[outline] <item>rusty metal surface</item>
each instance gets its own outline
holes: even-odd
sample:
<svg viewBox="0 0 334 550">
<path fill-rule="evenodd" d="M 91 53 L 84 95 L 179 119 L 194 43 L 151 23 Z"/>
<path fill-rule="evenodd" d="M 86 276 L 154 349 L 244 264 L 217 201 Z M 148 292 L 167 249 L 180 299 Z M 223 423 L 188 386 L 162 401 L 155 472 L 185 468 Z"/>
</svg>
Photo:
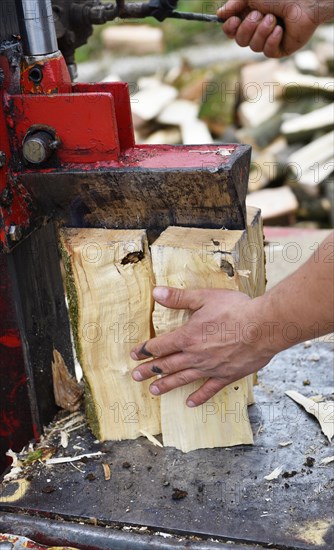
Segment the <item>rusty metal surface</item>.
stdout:
<svg viewBox="0 0 334 550">
<path fill-rule="evenodd" d="M 250 150 L 248 146 L 209 146 L 183 147 L 157 146 L 148 148 L 138 147 L 127 150 L 117 166 L 107 166 L 100 163 L 94 170 L 92 166 L 72 166 L 59 170 L 49 170 L 47 174 L 31 172 L 27 172 L 22 176 L 22 180 L 44 212 L 51 212 L 65 224 L 73 227 L 146 228 L 150 234 L 157 234 L 170 225 L 238 229 L 245 228 L 245 199 L 247 184 Z M 224 158 L 216 151 L 229 149 L 234 151 Z"/>
<path fill-rule="evenodd" d="M 159 449 L 143 438 L 135 441 L 114 442 L 98 444 L 86 428 L 74 432 L 69 447 L 58 453 L 70 456 L 76 453 L 102 451 L 103 456 L 74 463 L 76 468 L 69 464 L 48 467 L 37 465 L 29 478 L 30 484 L 26 493 L 21 492 L 19 501 L 0 504 L 1 511 L 38 513 L 39 517 L 60 517 L 105 525 L 130 525 L 147 526 L 172 532 L 218 537 L 240 543 L 271 545 L 278 548 L 330 550 L 333 546 L 333 464 L 321 465 L 321 459 L 334 454 L 317 421 L 289 399 L 284 393 L 287 389 L 294 389 L 308 396 L 318 394 L 328 398 L 333 390 L 333 343 L 318 343 L 307 349 L 302 345 L 281 353 L 260 375 L 260 382 L 255 391 L 257 404 L 249 409 L 255 438 L 255 446 L 241 446 L 228 449 L 201 450 L 184 454 L 172 448 Z M 284 467 L 282 473 L 277 480 L 269 482 L 263 478 L 278 466 Z M 102 463 L 109 463 L 112 474 L 110 481 L 105 481 Z M 2 489 L 2 501 L 15 491 L 15 484 Z M 181 500 L 174 500 L 175 489 L 187 492 Z M 117 402 L 117 396 L 110 395 L 111 406 Z M 237 418 L 239 411 L 230 411 Z M 279 445 L 291 441 L 287 447 Z"/>
</svg>

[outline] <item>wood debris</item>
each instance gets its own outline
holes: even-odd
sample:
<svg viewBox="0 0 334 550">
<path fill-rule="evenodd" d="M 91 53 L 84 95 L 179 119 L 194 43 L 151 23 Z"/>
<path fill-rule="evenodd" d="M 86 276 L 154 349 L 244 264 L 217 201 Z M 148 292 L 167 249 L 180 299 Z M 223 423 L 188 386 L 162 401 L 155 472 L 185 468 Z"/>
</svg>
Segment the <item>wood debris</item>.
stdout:
<svg viewBox="0 0 334 550">
<path fill-rule="evenodd" d="M 331 463 L 334 462 L 334 455 L 332 456 L 326 457 L 321 460 L 320 463 L 326 465 Z"/>
<path fill-rule="evenodd" d="M 80 407 L 83 394 L 83 389 L 79 383 L 70 374 L 62 356 L 57 350 L 54 349 L 52 367 L 53 384 L 55 401 L 58 406 L 70 412 L 76 412 Z"/>
<path fill-rule="evenodd" d="M 281 474 L 283 472 L 284 466 L 280 466 L 276 468 L 275 468 L 271 473 L 265 476 L 264 477 L 265 480 L 270 481 L 278 479 L 278 478 Z"/>
<path fill-rule="evenodd" d="M 93 453 L 88 453 L 80 455 L 69 457 L 59 457 L 51 459 L 47 459 L 45 462 L 47 466 L 67 463 L 79 461 L 86 458 L 94 458 L 102 456 L 103 453 L 100 451 Z"/>
<path fill-rule="evenodd" d="M 102 463 L 102 466 L 104 474 L 105 481 L 109 481 L 111 478 L 111 471 L 110 467 L 108 463 Z"/>
<path fill-rule="evenodd" d="M 286 395 L 299 404 L 303 406 L 306 411 L 316 417 L 320 424 L 322 431 L 326 436 L 330 442 L 333 437 L 334 433 L 334 401 L 325 401 L 316 403 L 314 400 L 310 399 L 295 391 L 291 390 L 292 391 L 285 391 Z"/>
</svg>

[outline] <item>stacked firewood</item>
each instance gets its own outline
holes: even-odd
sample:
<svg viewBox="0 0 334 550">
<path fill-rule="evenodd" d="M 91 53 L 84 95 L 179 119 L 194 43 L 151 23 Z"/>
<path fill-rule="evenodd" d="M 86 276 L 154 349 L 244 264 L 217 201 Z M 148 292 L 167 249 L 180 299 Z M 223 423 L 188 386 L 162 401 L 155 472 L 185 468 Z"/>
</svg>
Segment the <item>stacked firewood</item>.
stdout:
<svg viewBox="0 0 334 550">
<path fill-rule="evenodd" d="M 293 224 L 297 221 L 324 227 L 334 223 L 333 201 L 334 191 L 334 62 L 333 45 L 328 32 L 317 37 L 308 48 L 285 60 L 268 60 L 261 56 L 232 58 L 228 60 L 208 62 L 199 65 L 195 55 L 186 58 L 172 67 L 157 66 L 155 74 L 147 74 L 131 81 L 131 102 L 137 143 L 156 144 L 175 144 L 244 143 L 252 145 L 252 163 L 250 172 L 248 204 L 262 208 L 265 223 Z M 150 55 L 147 63 L 153 63 Z M 126 34 L 123 27 L 122 40 Z M 107 76 L 105 80 L 115 77 Z M 161 42 L 161 34 L 157 39 Z"/>
<path fill-rule="evenodd" d="M 172 71 L 163 78 L 151 77 L 142 78 L 137 83 L 139 91 L 133 96 L 132 106 L 135 127 L 138 143 L 193 144 L 235 142 L 251 144 L 253 149 L 249 185 L 249 204 L 261 207 L 265 221 L 276 223 L 294 223 L 296 219 L 313 220 L 325 225 L 333 221 L 334 121 L 334 82 L 313 52 L 306 51 L 296 55 L 293 61 L 265 60 L 244 65 L 240 62 L 227 63 L 223 66 L 212 66 L 206 69 L 193 69 L 187 65 L 178 71 Z M 307 74 L 307 66 L 312 67 L 312 74 Z"/>
</svg>

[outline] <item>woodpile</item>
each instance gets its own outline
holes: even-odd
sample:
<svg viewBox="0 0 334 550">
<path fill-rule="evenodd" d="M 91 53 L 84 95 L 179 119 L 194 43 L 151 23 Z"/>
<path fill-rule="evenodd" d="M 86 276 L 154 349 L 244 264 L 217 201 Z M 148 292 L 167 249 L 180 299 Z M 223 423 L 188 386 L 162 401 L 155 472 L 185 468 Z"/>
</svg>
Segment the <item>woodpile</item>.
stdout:
<svg viewBox="0 0 334 550">
<path fill-rule="evenodd" d="M 334 221 L 333 206 L 334 136 L 334 112 L 333 51 L 326 42 L 316 42 L 313 48 L 298 53 L 288 60 L 261 60 L 256 62 L 230 61 L 209 65 L 203 68 L 193 68 L 188 60 L 179 67 L 137 80 L 137 91 L 132 98 L 132 106 L 137 143 L 159 144 L 247 143 L 253 146 L 252 166 L 250 174 L 248 203 L 263 209 L 264 221 L 268 224 L 293 224 L 297 221 L 305 221 L 325 226 Z"/>
</svg>

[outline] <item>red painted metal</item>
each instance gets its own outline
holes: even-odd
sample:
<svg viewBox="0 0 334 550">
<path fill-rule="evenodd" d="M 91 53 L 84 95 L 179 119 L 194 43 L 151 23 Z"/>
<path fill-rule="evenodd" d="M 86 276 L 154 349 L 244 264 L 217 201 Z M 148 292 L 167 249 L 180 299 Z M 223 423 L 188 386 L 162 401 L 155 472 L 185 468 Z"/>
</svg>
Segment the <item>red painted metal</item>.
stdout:
<svg viewBox="0 0 334 550">
<path fill-rule="evenodd" d="M 59 53 L 53 56 L 49 56 L 44 59 L 31 62 L 29 58 L 23 58 L 21 72 L 21 94 L 46 94 L 71 93 L 72 89 L 72 85 L 69 73 L 64 59 L 62 55 Z M 42 80 L 38 83 L 34 82 L 34 79 L 32 78 L 34 69 L 39 69 L 42 74 Z"/>
<path fill-rule="evenodd" d="M 80 84 L 73 85 L 73 93 L 89 94 L 86 101 L 94 101 L 92 94 L 101 93 L 107 93 L 112 95 L 114 103 L 118 137 L 121 151 L 135 146 L 135 142 L 132 118 L 129 89 L 128 84 L 123 82 L 117 82 L 113 83 Z"/>
<path fill-rule="evenodd" d="M 27 385 L 27 378 L 25 373 L 21 339 L 16 319 L 16 315 L 11 278 L 9 268 L 7 254 L 0 254 L 0 382 L 0 425 L 0 472 L 12 461 L 4 455 L 9 448 L 19 452 L 28 440 L 39 435 L 33 428 Z"/>
<path fill-rule="evenodd" d="M 4 83 L 2 89 L 0 89 L 0 131 L 1 141 L 0 150 L 6 154 L 6 161 L 4 166 L 0 168 L 0 254 L 2 249 L 9 250 L 12 245 L 8 237 L 11 226 L 19 226 L 21 229 L 28 228 L 32 214 L 34 209 L 32 201 L 26 189 L 17 181 L 13 183 L 11 171 L 11 158 L 12 158 L 8 128 L 14 125 L 13 121 L 10 115 L 7 116 L 3 107 L 8 101 L 8 95 L 6 91 L 10 85 L 10 70 L 7 58 L 0 55 L 0 67 L 4 74 Z"/>
<path fill-rule="evenodd" d="M 60 146 L 56 153 L 59 163 L 74 162 L 90 162 L 116 160 L 119 156 L 119 145 L 113 97 L 107 93 L 98 93 L 96 94 L 59 94 L 46 96 L 42 95 L 23 95 L 11 96 L 7 105 L 8 113 L 11 112 L 15 128 L 15 135 L 12 140 L 20 151 L 22 142 L 28 131 L 34 126 L 45 126 L 53 129 L 60 142 Z"/>
<path fill-rule="evenodd" d="M 0 67 L 5 75 L 4 85 L 0 95 L 0 118 L 1 150 L 5 152 L 7 159 L 6 165 L 0 171 L 0 249 L 10 250 L 14 243 L 9 238 L 10 226 L 19 226 L 22 233 L 28 232 L 29 226 L 33 222 L 34 205 L 27 191 L 20 183 L 20 172 L 28 169 L 21 156 L 22 143 L 28 131 L 39 126 L 51 129 L 60 142 L 59 150 L 53 155 L 53 165 L 61 166 L 68 164 L 112 163 L 119 160 L 120 152 L 135 146 L 128 86 L 126 83 L 83 84 L 71 85 L 67 68 L 61 55 L 28 65 L 24 60 L 21 78 L 21 94 L 11 95 L 7 92 L 11 85 L 11 74 L 6 56 L 0 56 Z M 29 78 L 30 71 L 38 66 L 44 74 L 41 83 L 37 85 Z"/>
</svg>

